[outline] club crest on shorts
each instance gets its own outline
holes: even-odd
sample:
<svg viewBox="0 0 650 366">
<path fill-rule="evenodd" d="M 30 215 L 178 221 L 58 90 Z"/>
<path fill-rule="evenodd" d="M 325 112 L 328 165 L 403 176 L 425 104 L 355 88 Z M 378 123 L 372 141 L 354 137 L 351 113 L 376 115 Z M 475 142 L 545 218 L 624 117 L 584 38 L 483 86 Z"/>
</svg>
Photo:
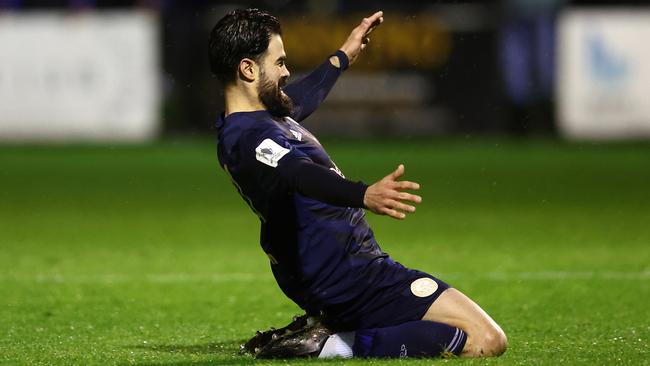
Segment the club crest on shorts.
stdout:
<svg viewBox="0 0 650 366">
<path fill-rule="evenodd" d="M 433 294 L 438 288 L 438 284 L 433 280 L 427 277 L 423 277 L 416 280 L 412 282 L 410 287 L 411 291 L 415 296 L 420 297 L 427 297 Z"/>
</svg>

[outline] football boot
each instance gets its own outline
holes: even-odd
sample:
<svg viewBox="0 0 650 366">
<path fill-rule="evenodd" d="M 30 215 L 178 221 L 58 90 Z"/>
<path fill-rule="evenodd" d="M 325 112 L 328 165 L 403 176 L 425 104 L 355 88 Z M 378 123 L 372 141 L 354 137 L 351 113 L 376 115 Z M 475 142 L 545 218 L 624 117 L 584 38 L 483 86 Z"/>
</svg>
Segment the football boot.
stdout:
<svg viewBox="0 0 650 366">
<path fill-rule="evenodd" d="M 257 350 L 254 354 L 255 358 L 261 359 L 278 358 L 301 358 L 316 357 L 320 354 L 329 336 L 334 333 L 319 321 L 315 321 L 314 323 L 308 324 L 300 330 L 288 332 L 281 336 L 271 337 L 271 340 L 264 346 Z"/>
<path fill-rule="evenodd" d="M 277 329 L 273 327 L 265 331 L 257 331 L 255 335 L 245 343 L 240 346 L 240 354 L 248 353 L 254 355 L 258 352 L 271 341 L 290 333 L 298 331 L 306 327 L 310 324 L 313 324 L 318 321 L 316 317 L 311 317 L 306 314 L 299 316 L 294 316 L 291 323 L 284 327 Z"/>
</svg>

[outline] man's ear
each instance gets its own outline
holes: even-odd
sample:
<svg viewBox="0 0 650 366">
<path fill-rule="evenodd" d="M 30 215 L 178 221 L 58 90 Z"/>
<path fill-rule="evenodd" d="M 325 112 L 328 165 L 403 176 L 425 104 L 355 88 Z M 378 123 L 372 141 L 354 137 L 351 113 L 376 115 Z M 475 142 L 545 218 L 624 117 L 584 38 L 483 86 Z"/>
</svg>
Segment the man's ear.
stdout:
<svg viewBox="0 0 650 366">
<path fill-rule="evenodd" d="M 243 58 L 239 64 L 238 72 L 240 77 L 244 80 L 249 82 L 254 81 L 257 77 L 259 69 L 256 62 L 248 58 Z"/>
</svg>

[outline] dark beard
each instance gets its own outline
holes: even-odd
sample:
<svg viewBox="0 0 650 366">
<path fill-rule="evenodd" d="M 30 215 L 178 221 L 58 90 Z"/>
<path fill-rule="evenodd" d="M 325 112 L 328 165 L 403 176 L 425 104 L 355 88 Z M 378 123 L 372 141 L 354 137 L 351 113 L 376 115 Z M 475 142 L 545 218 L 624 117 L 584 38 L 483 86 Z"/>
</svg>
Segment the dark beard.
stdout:
<svg viewBox="0 0 650 366">
<path fill-rule="evenodd" d="M 281 118 L 292 114 L 294 105 L 292 99 L 281 91 L 281 86 L 286 85 L 286 78 L 281 78 L 277 85 L 270 81 L 262 71 L 260 77 L 260 82 L 258 90 L 258 94 L 261 101 L 267 109 L 268 112 L 273 116 Z"/>
</svg>

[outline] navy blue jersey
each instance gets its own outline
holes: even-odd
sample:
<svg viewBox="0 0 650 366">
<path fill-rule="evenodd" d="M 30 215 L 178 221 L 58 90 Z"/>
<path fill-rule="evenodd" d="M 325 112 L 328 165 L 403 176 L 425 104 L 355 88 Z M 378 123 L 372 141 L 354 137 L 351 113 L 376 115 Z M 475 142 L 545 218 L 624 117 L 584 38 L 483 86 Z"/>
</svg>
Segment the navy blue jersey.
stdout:
<svg viewBox="0 0 650 366">
<path fill-rule="evenodd" d="M 299 158 L 327 168 L 338 174 L 342 174 L 317 139 L 298 122 L 313 112 L 333 86 L 341 71 L 327 61 L 303 79 L 288 85 L 284 90 L 294 101 L 296 111 L 291 117 L 275 118 L 266 111 L 238 112 L 219 118 L 217 123 L 219 162 L 231 177 L 240 194 L 259 218 L 261 223 L 260 244 L 269 257 L 274 275 L 281 289 L 301 307 L 311 312 L 318 312 L 329 306 L 349 302 L 366 289 L 360 285 L 360 279 L 370 276 L 368 263 L 387 257 L 380 249 L 364 216 L 364 209 L 336 206 L 307 197 L 292 189 L 282 175 L 282 169 Z"/>
<path fill-rule="evenodd" d="M 304 78 L 283 88 L 294 102 L 295 107 L 293 115 L 275 119 L 266 110 L 233 113 L 225 117 L 221 116 L 217 122 L 219 163 L 229 175 L 240 194 L 259 218 L 261 223 L 260 244 L 269 257 L 274 277 L 285 294 L 310 314 L 322 313 L 328 326 L 339 331 L 383 327 L 421 319 L 429 307 L 450 285 L 426 273 L 407 268 L 389 258 L 380 248 L 360 208 L 338 206 L 329 202 L 341 202 L 331 196 L 319 201 L 298 191 L 295 172 L 305 172 L 295 167 L 309 167 L 313 175 L 330 183 L 329 178 L 337 178 L 337 185 L 341 184 L 338 177 L 326 175 L 328 169 L 334 174 L 343 175 L 316 138 L 299 123 L 313 112 L 325 98 L 342 71 L 326 61 Z M 362 192 L 353 184 L 345 183 L 356 199 L 344 198 L 344 202 L 355 202 L 355 206 L 362 206 Z"/>
</svg>

